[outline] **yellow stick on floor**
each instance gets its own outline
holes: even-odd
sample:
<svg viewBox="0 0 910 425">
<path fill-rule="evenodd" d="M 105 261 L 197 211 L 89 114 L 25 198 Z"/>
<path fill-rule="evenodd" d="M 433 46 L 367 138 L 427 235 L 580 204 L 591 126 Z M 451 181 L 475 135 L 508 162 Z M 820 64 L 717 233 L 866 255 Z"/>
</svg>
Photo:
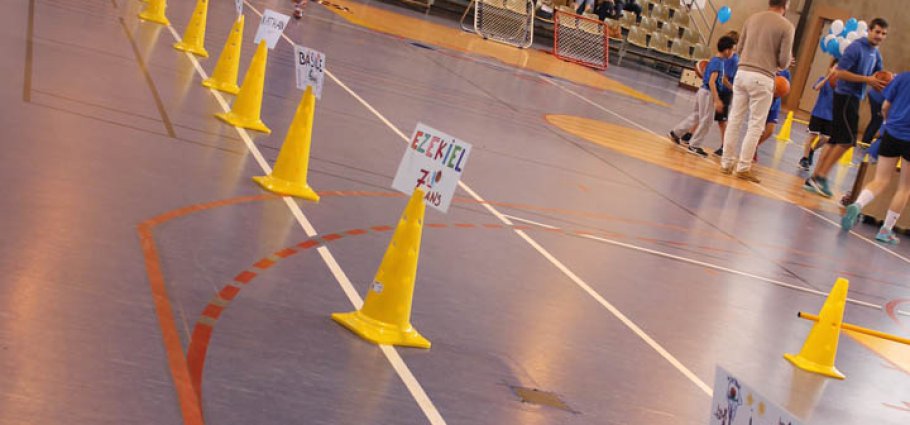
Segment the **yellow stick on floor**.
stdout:
<svg viewBox="0 0 910 425">
<path fill-rule="evenodd" d="M 908 345 L 910 345 L 910 339 L 901 337 L 870 329 L 847 323 L 843 322 L 841 325 L 842 329 L 860 333 L 896 342 Z M 804 312 L 799 312 L 797 317 L 813 321 L 819 321 L 818 316 Z"/>
</svg>

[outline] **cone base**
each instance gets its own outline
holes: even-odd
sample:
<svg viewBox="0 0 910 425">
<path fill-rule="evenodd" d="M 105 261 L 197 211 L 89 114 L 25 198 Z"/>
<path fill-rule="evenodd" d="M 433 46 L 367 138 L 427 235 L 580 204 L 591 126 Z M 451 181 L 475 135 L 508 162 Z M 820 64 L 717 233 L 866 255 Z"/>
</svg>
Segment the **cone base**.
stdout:
<svg viewBox="0 0 910 425">
<path fill-rule="evenodd" d="M 208 58 L 208 53 L 204 47 L 188 44 L 181 41 L 174 44 L 173 47 L 178 50 L 185 51 L 204 58 Z"/>
<path fill-rule="evenodd" d="M 255 176 L 251 178 L 264 189 L 273 193 L 288 196 L 292 196 L 311 201 L 318 202 L 320 198 L 312 188 L 305 183 L 295 183 L 270 176 Z"/>
<path fill-rule="evenodd" d="M 216 113 L 215 116 L 225 122 L 235 126 L 270 134 L 271 130 L 258 118 L 254 120 L 241 117 L 232 111 L 227 113 Z"/>
<path fill-rule="evenodd" d="M 157 16 L 150 14 L 146 12 L 141 12 L 138 16 L 140 19 L 151 22 L 156 23 L 163 25 L 170 25 L 170 23 L 166 16 Z"/>
<path fill-rule="evenodd" d="M 792 140 L 788 138 L 789 139 L 785 139 L 777 138 L 776 139 L 778 142 L 787 144 L 792 143 Z"/>
<path fill-rule="evenodd" d="M 846 377 L 833 366 L 827 366 L 816 363 L 798 355 L 788 354 L 784 354 L 784 358 L 791 362 L 795 366 L 803 370 L 842 380 Z"/>
<path fill-rule="evenodd" d="M 240 87 L 235 83 L 218 81 L 213 78 L 210 78 L 203 81 L 202 85 L 209 88 L 235 95 L 239 93 Z"/>
<path fill-rule="evenodd" d="M 345 313 L 332 313 L 333 320 L 362 338 L 375 344 L 404 346 L 428 349 L 431 347 L 431 342 L 422 336 L 410 325 L 405 329 L 401 329 L 393 325 L 375 320 L 366 316 L 359 311 Z"/>
</svg>

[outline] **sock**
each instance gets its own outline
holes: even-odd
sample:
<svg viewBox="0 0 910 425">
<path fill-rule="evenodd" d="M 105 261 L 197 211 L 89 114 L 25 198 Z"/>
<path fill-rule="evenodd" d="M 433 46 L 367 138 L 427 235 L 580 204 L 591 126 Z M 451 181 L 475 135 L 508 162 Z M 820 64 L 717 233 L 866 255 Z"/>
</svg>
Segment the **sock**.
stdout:
<svg viewBox="0 0 910 425">
<path fill-rule="evenodd" d="M 870 203 L 876 195 L 867 189 L 863 189 L 857 198 L 855 203 L 859 205 L 861 209 Z"/>
<path fill-rule="evenodd" d="M 900 216 L 900 213 L 889 210 L 883 225 L 879 233 L 891 233 L 893 228 Z"/>
</svg>

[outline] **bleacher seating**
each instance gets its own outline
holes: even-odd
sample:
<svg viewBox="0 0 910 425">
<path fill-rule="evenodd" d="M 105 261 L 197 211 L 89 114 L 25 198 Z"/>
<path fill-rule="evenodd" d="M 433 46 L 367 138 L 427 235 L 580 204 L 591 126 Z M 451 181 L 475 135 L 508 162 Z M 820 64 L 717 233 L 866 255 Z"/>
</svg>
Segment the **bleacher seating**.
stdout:
<svg viewBox="0 0 910 425">
<path fill-rule="evenodd" d="M 623 11 L 621 17 L 619 21 L 622 28 L 625 29 L 629 29 L 637 24 L 636 17 L 635 13 L 628 11 Z"/>
<path fill-rule="evenodd" d="M 655 5 L 655 6 L 651 13 L 650 17 L 659 21 L 669 21 L 670 19 L 669 9 L 663 5 Z"/>
<path fill-rule="evenodd" d="M 673 55 L 677 57 L 688 61 L 692 61 L 692 55 L 691 53 L 692 45 L 689 41 L 682 39 L 677 38 L 673 40 L 670 52 Z"/>
<path fill-rule="evenodd" d="M 678 25 L 673 23 L 664 23 L 661 29 L 661 33 L 665 34 L 671 40 L 679 37 L 679 32 L 680 30 Z"/>
<path fill-rule="evenodd" d="M 627 38 L 628 43 L 641 48 L 648 48 L 648 39 L 647 41 L 648 34 L 640 26 L 634 26 L 630 28 Z"/>
<path fill-rule="evenodd" d="M 710 59 L 712 55 L 710 50 L 704 44 L 700 43 L 696 43 L 694 46 L 693 59 L 697 61 L 700 60 L 706 60 Z"/>
<path fill-rule="evenodd" d="M 638 25 L 647 33 L 652 33 L 658 31 L 658 22 L 653 18 L 645 16 L 642 16 L 641 21 Z"/>
<path fill-rule="evenodd" d="M 676 24 L 682 28 L 686 28 L 690 27 L 691 23 L 690 15 L 687 11 L 681 10 L 677 10 L 674 14 L 673 19 L 672 17 L 672 22 Z"/>
<path fill-rule="evenodd" d="M 667 36 L 662 33 L 658 32 L 652 34 L 648 46 L 649 50 L 654 50 L 661 53 L 668 54 L 670 53 L 669 48 L 669 40 Z"/>
</svg>

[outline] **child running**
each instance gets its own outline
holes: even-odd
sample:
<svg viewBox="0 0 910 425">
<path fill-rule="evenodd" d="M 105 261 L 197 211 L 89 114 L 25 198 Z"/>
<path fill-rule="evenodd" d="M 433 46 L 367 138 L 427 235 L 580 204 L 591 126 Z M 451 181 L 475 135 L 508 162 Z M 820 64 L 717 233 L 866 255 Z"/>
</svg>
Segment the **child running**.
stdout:
<svg viewBox="0 0 910 425">
<path fill-rule="evenodd" d="M 813 138 L 818 138 L 818 142 L 813 145 L 812 140 L 807 141 L 804 147 L 803 157 L 799 160 L 799 167 L 808 172 L 813 162 L 814 152 L 825 144 L 830 137 L 831 131 L 833 112 L 833 99 L 834 91 L 831 79 L 835 78 L 837 62 L 837 59 L 833 59 L 828 74 L 819 78 L 812 88 L 819 92 L 818 96 L 810 117 L 808 132 Z"/>
<path fill-rule="evenodd" d="M 704 73 L 703 84 L 696 94 L 696 102 L 694 106 L 694 112 L 676 126 L 669 134 L 672 141 L 679 145 L 682 141 L 680 136 L 698 124 L 689 142 L 688 152 L 703 157 L 709 156 L 701 147 L 710 128 L 715 113 L 723 113 L 724 105 L 720 95 L 720 91 L 723 84 L 724 68 L 724 61 L 731 57 L 736 43 L 730 36 L 724 36 L 719 39 L 717 45 L 718 52 L 709 62 Z"/>
<path fill-rule="evenodd" d="M 893 245 L 899 243 L 899 239 L 894 235 L 893 229 L 910 196 L 910 170 L 906 170 L 910 161 L 910 73 L 901 73 L 887 87 L 884 93 L 884 101 L 882 112 L 885 121 L 882 128 L 881 144 L 878 153 L 879 157 L 873 181 L 868 184 L 859 195 L 856 202 L 846 207 L 846 211 L 841 223 L 843 230 L 851 230 L 856 223 L 862 208 L 870 203 L 888 184 L 894 172 L 898 158 L 903 158 L 904 166 L 901 171 L 897 190 L 893 196 L 884 222 L 875 239 L 880 242 Z"/>
</svg>

